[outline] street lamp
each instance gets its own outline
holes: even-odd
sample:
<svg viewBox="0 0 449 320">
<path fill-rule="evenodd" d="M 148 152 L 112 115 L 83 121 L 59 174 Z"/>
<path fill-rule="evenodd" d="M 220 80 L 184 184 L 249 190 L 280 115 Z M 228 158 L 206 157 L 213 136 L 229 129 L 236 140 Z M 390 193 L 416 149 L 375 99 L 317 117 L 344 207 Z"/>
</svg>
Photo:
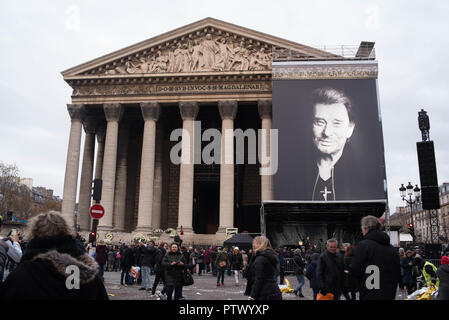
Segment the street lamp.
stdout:
<svg viewBox="0 0 449 320">
<path fill-rule="evenodd" d="M 418 204 L 420 200 L 421 194 L 421 189 L 420 189 L 417 184 L 414 189 L 413 186 L 410 181 L 406 187 L 405 188 L 403 183 L 399 189 L 402 200 L 406 202 L 410 207 L 410 214 L 411 220 L 412 230 L 414 230 L 413 207 L 414 203 Z M 414 243 L 415 241 L 415 236 L 413 231 L 412 235 Z"/>
</svg>

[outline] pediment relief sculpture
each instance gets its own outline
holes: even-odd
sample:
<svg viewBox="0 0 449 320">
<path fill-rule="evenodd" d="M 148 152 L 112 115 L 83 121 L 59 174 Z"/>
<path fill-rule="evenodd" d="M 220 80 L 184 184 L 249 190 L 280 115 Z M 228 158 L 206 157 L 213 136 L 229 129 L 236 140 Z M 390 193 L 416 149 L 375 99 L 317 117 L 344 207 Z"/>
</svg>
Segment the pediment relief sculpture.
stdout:
<svg viewBox="0 0 449 320">
<path fill-rule="evenodd" d="M 272 55 L 271 51 L 271 47 L 260 43 L 249 43 L 236 37 L 220 35 L 215 35 L 208 33 L 201 38 L 191 39 L 182 42 L 178 42 L 166 49 L 151 52 L 135 57 L 129 58 L 125 61 L 111 64 L 104 70 L 101 73 L 109 75 L 130 74 L 185 73 L 207 71 L 258 71 L 271 70 Z"/>
</svg>

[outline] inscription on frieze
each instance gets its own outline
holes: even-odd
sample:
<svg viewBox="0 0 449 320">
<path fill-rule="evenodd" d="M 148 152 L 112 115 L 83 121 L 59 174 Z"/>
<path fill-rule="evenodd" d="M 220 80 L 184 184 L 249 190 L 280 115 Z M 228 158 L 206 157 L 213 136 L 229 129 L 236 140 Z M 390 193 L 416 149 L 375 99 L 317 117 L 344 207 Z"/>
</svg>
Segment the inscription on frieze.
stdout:
<svg viewBox="0 0 449 320">
<path fill-rule="evenodd" d="M 76 87 L 73 92 L 73 97 L 86 96 L 112 96 L 135 95 L 145 95 L 196 94 L 232 93 L 271 92 L 271 81 L 264 81 L 266 82 L 248 83 L 228 83 L 206 84 L 151 84 L 129 85 L 91 85 Z"/>
</svg>

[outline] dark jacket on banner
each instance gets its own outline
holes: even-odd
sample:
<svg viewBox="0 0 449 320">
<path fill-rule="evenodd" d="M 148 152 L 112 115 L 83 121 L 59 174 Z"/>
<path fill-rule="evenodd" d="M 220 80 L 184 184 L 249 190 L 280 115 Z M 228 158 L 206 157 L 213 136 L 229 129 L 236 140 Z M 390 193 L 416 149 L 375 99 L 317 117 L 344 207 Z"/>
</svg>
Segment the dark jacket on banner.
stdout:
<svg viewBox="0 0 449 320">
<path fill-rule="evenodd" d="M 279 262 L 277 257 L 270 248 L 265 250 L 257 252 L 253 265 L 251 269 L 252 274 L 251 278 L 254 279 L 250 296 L 257 300 L 268 300 L 271 296 L 280 295 L 280 290 L 277 284 L 275 277 L 278 273 L 279 267 Z"/>
<path fill-rule="evenodd" d="M 343 258 L 338 254 L 332 254 L 327 250 L 320 255 L 317 271 L 318 288 L 320 289 L 322 293 L 332 293 L 336 298 L 340 296 L 342 292 L 344 277 L 344 265 Z"/>
<path fill-rule="evenodd" d="M 324 187 L 328 185 L 327 192 L 333 192 L 326 195 L 328 201 L 336 200 L 338 201 L 372 199 L 384 199 L 386 196 L 384 190 L 383 179 L 377 177 L 383 177 L 382 166 L 374 167 L 370 167 L 357 156 L 358 152 L 351 144 L 350 140 L 344 148 L 342 156 L 335 165 L 333 171 L 333 177 L 324 182 L 318 175 L 317 161 L 316 151 L 310 153 L 314 155 L 312 162 L 310 162 L 309 169 L 300 170 L 304 175 L 303 183 L 305 189 L 301 195 L 300 200 L 307 194 L 306 200 L 324 201 Z M 309 150 L 315 150 L 315 146 L 311 145 Z M 366 183 L 369 180 L 369 187 L 368 189 Z"/>
<path fill-rule="evenodd" d="M 165 286 L 181 287 L 183 284 L 184 276 L 183 278 L 184 272 L 185 267 L 186 269 L 186 262 L 181 252 L 174 253 L 170 251 L 165 254 L 162 260 L 161 264 L 164 270 L 165 274 Z M 177 263 L 181 262 L 185 265 L 182 266 L 177 264 L 172 266 L 171 263 L 176 261 Z"/>
<path fill-rule="evenodd" d="M 108 300 L 108 296 L 102 281 L 98 276 L 99 270 L 97 262 L 87 254 L 83 253 L 78 247 L 74 239 L 68 235 L 62 235 L 49 238 L 35 238 L 30 241 L 27 249 L 22 258 L 21 262 L 9 275 L 0 287 L 0 300 Z M 79 289 L 76 289 L 76 281 L 69 278 L 70 276 L 75 275 L 76 270 L 79 270 Z M 73 285 L 74 289 L 67 289 L 67 283 Z"/>
<path fill-rule="evenodd" d="M 371 230 L 366 234 L 361 242 L 357 245 L 355 254 L 352 260 L 352 275 L 357 279 L 360 295 L 360 300 L 394 300 L 396 295 L 396 291 L 400 280 L 401 272 L 399 260 L 399 256 L 396 249 L 390 245 L 390 238 L 385 232 L 378 230 Z M 379 288 L 370 289 L 366 287 L 366 282 L 373 283 L 377 281 L 366 279 L 375 277 L 377 270 L 380 277 Z"/>
</svg>

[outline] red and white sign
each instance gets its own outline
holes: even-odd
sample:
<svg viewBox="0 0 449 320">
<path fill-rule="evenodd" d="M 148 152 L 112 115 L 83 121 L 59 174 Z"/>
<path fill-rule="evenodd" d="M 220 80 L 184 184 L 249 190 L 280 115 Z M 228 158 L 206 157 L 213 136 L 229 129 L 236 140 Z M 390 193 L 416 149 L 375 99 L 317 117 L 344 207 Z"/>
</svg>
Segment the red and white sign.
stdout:
<svg viewBox="0 0 449 320">
<path fill-rule="evenodd" d="M 93 219 L 101 219 L 103 216 L 105 212 L 103 206 L 99 204 L 95 204 L 91 206 L 90 210 L 90 214 Z"/>
</svg>

